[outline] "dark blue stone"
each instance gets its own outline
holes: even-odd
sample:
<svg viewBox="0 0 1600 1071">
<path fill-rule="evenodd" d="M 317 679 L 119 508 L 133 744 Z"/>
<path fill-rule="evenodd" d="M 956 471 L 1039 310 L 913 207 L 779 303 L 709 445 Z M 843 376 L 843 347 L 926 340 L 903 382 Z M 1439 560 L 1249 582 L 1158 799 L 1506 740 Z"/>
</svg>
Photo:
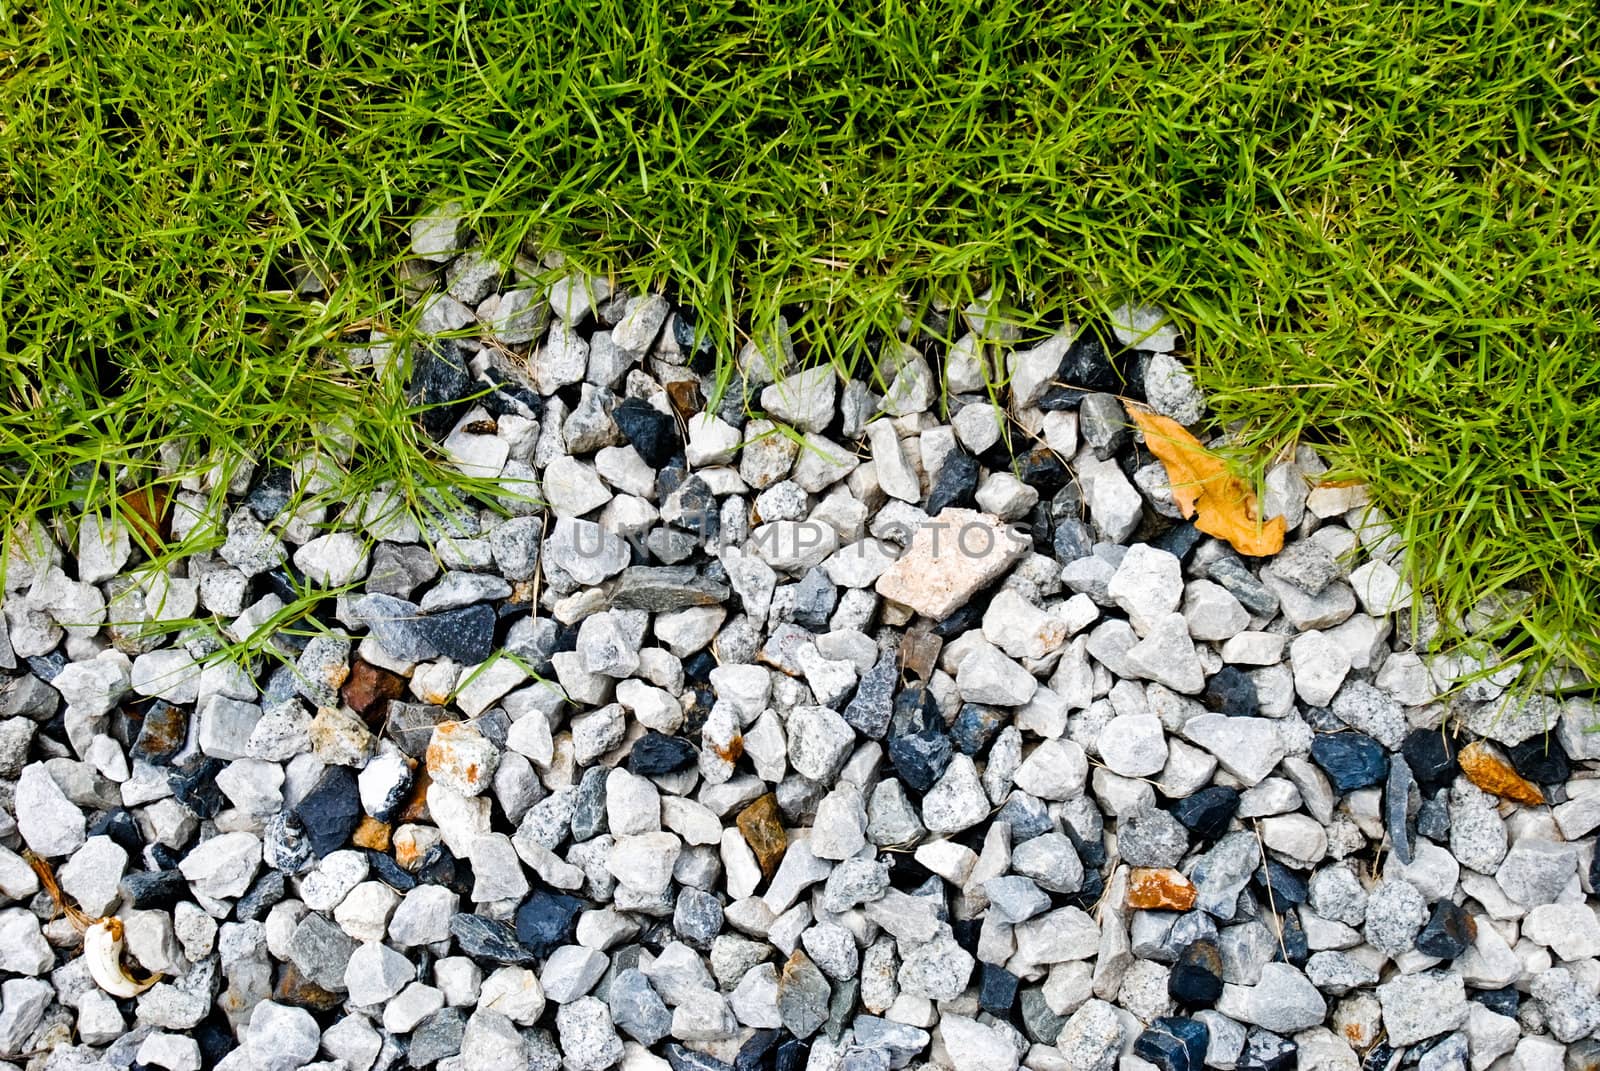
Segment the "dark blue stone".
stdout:
<svg viewBox="0 0 1600 1071">
<path fill-rule="evenodd" d="M 1230 716 L 1243 717 L 1258 716 L 1260 708 L 1258 692 L 1253 680 L 1248 674 L 1231 665 L 1225 665 L 1208 680 L 1202 697 L 1206 707 L 1210 710 Z"/>
<path fill-rule="evenodd" d="M 1506 748 L 1507 758 L 1517 772 L 1530 781 L 1542 785 L 1565 783 L 1569 778 L 1571 771 L 1569 759 L 1557 737 L 1552 733 L 1540 733 L 1517 745 Z"/>
<path fill-rule="evenodd" d="M 586 906 L 583 901 L 568 895 L 536 890 L 518 907 L 515 918 L 516 934 L 518 941 L 540 958 L 546 958 L 561 946 L 574 943 L 578 916 Z"/>
<path fill-rule="evenodd" d="M 926 512 L 933 517 L 947 507 L 973 507 L 979 472 L 979 462 L 965 451 L 958 447 L 948 455 L 935 480 L 928 499 Z"/>
<path fill-rule="evenodd" d="M 1162 1016 L 1156 1019 L 1135 1040 L 1133 1053 L 1164 1071 L 1201 1071 L 1209 1041 L 1209 1030 L 1203 1022 L 1187 1018 Z"/>
<path fill-rule="evenodd" d="M 915 683 L 905 687 L 895 698 L 891 720 L 891 735 L 907 735 L 932 730 L 942 731 L 944 727 L 943 719 L 937 701 L 929 689 L 920 684 Z"/>
<path fill-rule="evenodd" d="M 448 847 L 441 842 L 431 847 L 414 871 L 418 884 L 435 884 L 455 888 L 459 886 L 458 873 L 458 862 Z"/>
<path fill-rule="evenodd" d="M 1260 1028 L 1252 1028 L 1247 1036 L 1245 1048 L 1236 1065 L 1236 1071 L 1292 1071 L 1297 1065 L 1297 1046 L 1290 1040 Z"/>
<path fill-rule="evenodd" d="M 349 766 L 328 766 L 293 812 L 303 826 L 314 853 L 320 858 L 344 846 L 360 822 L 363 815 L 355 772 Z"/>
<path fill-rule="evenodd" d="M 1268 860 L 1264 868 L 1258 868 L 1253 879 L 1254 885 L 1265 895 L 1270 894 L 1269 901 L 1280 911 L 1289 905 L 1297 905 L 1305 903 L 1308 897 L 1308 886 L 1305 879 L 1275 860 Z"/>
<path fill-rule="evenodd" d="M 809 1054 L 809 1046 L 802 1040 L 790 1037 L 777 1047 L 773 1071 L 805 1071 Z"/>
<path fill-rule="evenodd" d="M 1513 1018 L 1517 1016 L 1520 1004 L 1520 994 L 1514 985 L 1490 990 L 1469 990 L 1468 995 L 1469 999 L 1481 1004 L 1492 1011 Z"/>
<path fill-rule="evenodd" d="M 980 626 L 982 617 L 988 601 L 975 599 L 960 607 L 934 625 L 930 631 L 936 636 L 946 640 L 952 639 Z"/>
<path fill-rule="evenodd" d="M 969 703 L 962 706 L 950 730 L 950 735 L 956 749 L 964 754 L 975 755 L 981 752 L 1010 720 L 1010 715 L 994 708 Z"/>
<path fill-rule="evenodd" d="M 1416 816 L 1416 833 L 1440 843 L 1448 840 L 1450 828 L 1448 789 L 1441 788 L 1430 797 L 1425 796 Z M 1393 763 L 1391 769 L 1398 764 Z M 1591 884 L 1591 888 L 1597 887 Z"/>
<path fill-rule="evenodd" d="M 495 387 L 481 396 L 479 400 L 492 416 L 518 415 L 529 419 L 540 419 L 544 411 L 544 402 L 539 394 L 523 383 L 517 381 L 492 366 L 484 371 L 484 378 Z"/>
<path fill-rule="evenodd" d="M 138 857 L 143 848 L 143 840 L 136 822 L 131 813 L 125 808 L 119 807 L 100 815 L 88 826 L 88 835 L 93 836 L 105 835 L 126 851 L 130 857 Z"/>
<path fill-rule="evenodd" d="M 1183 948 L 1169 975 L 1169 995 L 1181 1004 L 1190 1007 L 1211 1007 L 1221 995 L 1223 984 L 1223 966 L 1219 948 L 1215 941 L 1208 939 L 1198 939 Z"/>
<path fill-rule="evenodd" d="M 934 730 L 894 737 L 890 740 L 888 750 L 890 760 L 901 779 L 911 788 L 924 793 L 932 788 L 948 767 L 953 751 L 950 739 L 942 733 Z"/>
<path fill-rule="evenodd" d="M 996 815 L 994 820 L 1011 826 L 1013 847 L 1026 841 L 1054 830 L 1055 825 L 1044 802 L 1015 789 Z"/>
<path fill-rule="evenodd" d="M 185 745 L 188 733 L 188 715 L 185 709 L 158 699 L 146 712 L 131 751 L 133 756 L 155 764 L 163 764 L 179 752 Z"/>
<path fill-rule="evenodd" d="M 1064 823 L 1063 831 L 1072 843 L 1081 861 L 1086 869 L 1097 868 L 1105 865 L 1108 857 L 1102 838 L 1098 836 L 1088 840 L 1084 839 L 1070 823 Z"/>
<path fill-rule="evenodd" d="M 1019 978 L 1002 967 L 989 963 L 981 963 L 979 999 L 981 1008 L 1001 1018 L 1008 1016 L 1016 1001 L 1020 982 Z"/>
<path fill-rule="evenodd" d="M 412 367 L 407 389 L 407 401 L 421 410 L 417 414 L 417 422 L 432 439 L 440 440 L 451 430 L 466 408 L 466 400 L 474 391 L 466 355 L 453 340 L 440 339 L 412 347 Z"/>
<path fill-rule="evenodd" d="M 1052 542 L 1054 555 L 1058 562 L 1065 564 L 1087 557 L 1093 552 L 1094 540 L 1088 526 L 1078 518 L 1057 519 Z"/>
<path fill-rule="evenodd" d="M 387 853 L 369 849 L 365 852 L 370 866 L 377 879 L 402 893 L 407 892 L 416 887 L 418 883 L 416 876 L 404 869 Z"/>
<path fill-rule="evenodd" d="M 1060 458 L 1049 447 L 1037 446 L 1016 458 L 1012 466 L 1013 475 L 1021 482 L 1037 490 L 1046 501 L 1070 481 L 1070 474 Z"/>
<path fill-rule="evenodd" d="M 487 660 L 494 650 L 496 616 L 492 606 L 481 603 L 437 612 L 416 619 L 415 626 L 423 637 L 442 655 L 465 665 L 477 665 Z"/>
<path fill-rule="evenodd" d="M 716 662 L 713 656 L 707 651 L 699 651 L 683 662 L 686 681 L 704 683 L 708 683 L 710 672 L 716 668 Z"/>
<path fill-rule="evenodd" d="M 1464 953 L 1474 940 L 1476 933 L 1476 924 L 1465 909 L 1447 898 L 1436 903 L 1428 921 L 1418 935 L 1415 944 L 1417 949 L 1425 954 L 1447 960 L 1451 960 Z"/>
<path fill-rule="evenodd" d="M 190 898 L 187 881 L 181 872 L 173 868 L 154 871 L 136 871 L 125 874 L 119 884 L 120 891 L 134 908 L 143 909 L 161 908 L 169 909 L 178 902 Z"/>
<path fill-rule="evenodd" d="M 518 941 L 515 930 L 507 923 L 468 913 L 457 913 L 450 919 L 449 930 L 464 953 L 475 958 L 482 958 L 504 965 L 528 965 L 536 962 L 535 955 Z"/>
<path fill-rule="evenodd" d="M 292 471 L 286 466 L 272 464 L 258 478 L 245 499 L 245 504 L 259 521 L 268 522 L 278 517 L 289 504 L 293 488 Z"/>
<path fill-rule="evenodd" d="M 664 1055 L 672 1071 L 732 1071 L 732 1066 L 708 1054 L 688 1048 L 676 1042 L 665 1045 Z"/>
<path fill-rule="evenodd" d="M 1366 734 L 1354 732 L 1320 733 L 1313 738 L 1311 749 L 1312 758 L 1326 773 L 1335 790 L 1342 794 L 1351 792 L 1377 784 L 1385 778 L 1389 771 L 1388 756 L 1381 744 Z"/>
<path fill-rule="evenodd" d="M 1397 1064 L 1396 1054 L 1391 1046 L 1385 1041 L 1380 1040 L 1362 1057 L 1361 1066 L 1361 1071 L 1392 1071 Z M 1402 1050 L 1402 1056 L 1406 1050 Z"/>
<path fill-rule="evenodd" d="M 1085 860 L 1085 873 L 1078 891 L 1063 896 L 1063 902 L 1069 906 L 1075 906 L 1082 910 L 1091 912 L 1095 910 L 1104 892 L 1104 879 L 1099 869 L 1093 869 Z"/>
<path fill-rule="evenodd" d="M 1402 752 L 1415 778 L 1425 791 L 1449 786 L 1459 772 L 1457 757 L 1458 741 L 1438 728 L 1418 728 L 1409 733 L 1402 744 Z"/>
<path fill-rule="evenodd" d="M 1170 806 L 1170 812 L 1185 828 L 1202 840 L 1214 840 L 1227 831 L 1229 823 L 1237 811 L 1239 803 L 1239 791 L 1226 786 L 1210 786 L 1175 802 Z"/>
<path fill-rule="evenodd" d="M 668 736 L 652 729 L 636 740 L 629 754 L 628 768 L 631 773 L 641 776 L 650 776 L 669 773 L 684 769 L 696 763 L 698 759 L 698 750 L 688 741 L 678 737 Z"/>
<path fill-rule="evenodd" d="M 226 800 L 215 780 L 226 764 L 219 759 L 207 757 L 196 760 L 192 758 L 181 768 L 171 770 L 168 775 L 168 783 L 173 792 L 173 796 L 201 818 L 213 818 L 225 806 Z"/>
<path fill-rule="evenodd" d="M 780 1039 L 784 1036 L 782 1031 L 775 1029 L 756 1029 L 740 1048 L 733 1065 L 733 1071 L 759 1071 L 773 1064 Z"/>
<path fill-rule="evenodd" d="M 842 712 L 842 716 L 852 728 L 871 739 L 882 739 L 890 722 L 895 686 L 898 679 L 898 658 L 893 651 L 881 653 L 875 665 L 861 677 L 853 697 Z"/>
<path fill-rule="evenodd" d="M 50 683 L 63 671 L 69 662 L 65 654 L 58 650 L 43 655 L 29 656 L 23 660 L 31 673 L 45 683 Z"/>
<path fill-rule="evenodd" d="M 1308 940 L 1297 912 L 1292 909 L 1280 912 L 1280 947 L 1274 958 L 1287 962 L 1297 967 L 1304 967 L 1310 956 Z"/>
<path fill-rule="evenodd" d="M 829 619 L 837 605 L 838 597 L 837 589 L 824 571 L 819 567 L 812 567 L 802 578 L 796 586 L 792 618 L 795 623 L 814 631 L 827 630 Z"/>
</svg>

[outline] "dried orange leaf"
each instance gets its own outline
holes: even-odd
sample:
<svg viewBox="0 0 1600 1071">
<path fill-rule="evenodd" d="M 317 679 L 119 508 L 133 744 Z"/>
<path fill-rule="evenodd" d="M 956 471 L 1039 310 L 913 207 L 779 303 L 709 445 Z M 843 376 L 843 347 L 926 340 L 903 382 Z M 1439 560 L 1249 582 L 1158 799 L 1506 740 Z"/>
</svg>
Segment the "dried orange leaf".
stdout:
<svg viewBox="0 0 1600 1071">
<path fill-rule="evenodd" d="M 147 488 L 137 488 L 122 495 L 123 514 L 133 534 L 148 554 L 157 555 L 163 550 L 170 536 L 170 520 L 168 509 L 170 496 L 166 486 L 157 485 Z"/>
<path fill-rule="evenodd" d="M 1125 406 L 1131 418 L 1144 434 L 1150 451 L 1165 465 L 1175 503 L 1184 517 L 1194 518 L 1198 530 L 1225 540 L 1243 555 L 1258 556 L 1273 555 L 1282 549 L 1286 523 L 1281 516 L 1262 523 L 1255 495 L 1247 484 L 1231 473 L 1222 459 L 1204 447 L 1190 432 L 1173 420 L 1134 405 Z"/>
</svg>

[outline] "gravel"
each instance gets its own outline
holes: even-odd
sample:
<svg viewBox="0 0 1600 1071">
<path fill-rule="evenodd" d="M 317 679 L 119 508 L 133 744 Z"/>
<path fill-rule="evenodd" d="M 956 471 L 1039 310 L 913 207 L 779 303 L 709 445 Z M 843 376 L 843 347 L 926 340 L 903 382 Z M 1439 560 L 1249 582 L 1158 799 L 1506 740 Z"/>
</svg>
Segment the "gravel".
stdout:
<svg viewBox="0 0 1600 1071">
<path fill-rule="evenodd" d="M 1009 353 L 975 306 L 969 334 L 943 355 L 917 338 L 884 342 L 874 380 L 798 365 L 785 328 L 740 357 L 746 372 L 714 412 L 696 410 L 714 384 L 685 362 L 684 309 L 573 274 L 547 288 L 476 249 L 456 210 L 413 228 L 413 253 L 445 269 L 423 327 L 480 327 L 491 339 L 417 343 L 409 367 L 421 426 L 460 472 L 503 482 L 503 512 L 442 497 L 416 518 L 394 510 L 396 491 L 288 511 L 321 462 L 310 451 L 216 494 L 219 545 L 152 571 L 142 546 L 105 517 L 57 515 L 30 535 L 42 545 L 7 588 L 0 644 L 0 1057 L 35 1066 L 462 1068 L 881 1071 L 930 1065 L 965 1071 L 1308 1067 L 1545 1068 L 1600 1051 L 1600 932 L 1590 867 L 1600 810 L 1588 701 L 1516 692 L 1481 653 L 1444 652 L 1410 628 L 1412 609 L 1432 612 L 1356 490 L 1311 487 L 1309 450 L 1268 470 L 1266 503 L 1290 515 L 1290 543 L 1270 561 L 1247 560 L 1175 518 L 1165 471 L 1149 465 L 1115 390 L 1191 426 L 1207 411 L 1163 310 L 1139 306 Z M 119 917 L 128 969 L 161 982 L 129 1002 L 104 991 L 22 850 L 50 865 L 64 897 L 90 919 Z M 1045 444 L 1001 432 L 978 359 L 1005 358 L 1011 416 Z M 313 628 L 270 633 L 272 617 L 301 592 L 318 599 Z M 249 638 L 281 657 L 228 663 L 221 644 Z"/>
</svg>

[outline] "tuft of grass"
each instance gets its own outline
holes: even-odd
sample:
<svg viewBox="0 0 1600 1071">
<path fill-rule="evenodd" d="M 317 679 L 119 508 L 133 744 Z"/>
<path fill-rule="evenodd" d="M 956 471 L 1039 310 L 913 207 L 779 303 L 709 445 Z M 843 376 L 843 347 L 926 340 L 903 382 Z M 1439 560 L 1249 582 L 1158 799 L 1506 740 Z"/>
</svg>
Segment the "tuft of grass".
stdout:
<svg viewBox="0 0 1600 1071">
<path fill-rule="evenodd" d="M 274 455 L 344 427 L 353 447 L 341 468 L 357 486 L 396 482 L 413 498 L 449 480 L 408 422 L 399 391 L 343 368 L 331 343 L 373 323 L 405 328 L 397 261 L 409 219 L 436 203 L 461 200 L 495 250 L 561 252 L 579 267 L 674 291 L 698 313 L 725 371 L 740 342 L 787 316 L 802 355 L 870 375 L 873 347 L 909 310 L 963 306 L 986 289 L 1040 321 L 1084 316 L 1134 297 L 1173 309 L 1218 412 L 1256 459 L 1298 440 L 1318 443 L 1342 475 L 1369 480 L 1410 545 L 1417 583 L 1454 617 L 1507 590 L 1536 596 L 1512 620 L 1516 642 L 1595 671 L 1600 608 L 1600 368 L 1596 345 L 1600 260 L 1596 11 L 1582 0 L 1303 0 L 1090 0 L 1073 6 L 966 0 L 819 5 L 787 0 L 543 0 L 535 3 L 339 0 L 312 9 L 278 0 L 62 2 L 11 9 L 0 31 L 0 497 L 16 513 L 75 504 L 111 483 L 175 477 L 159 449 L 182 441 L 194 467 L 226 454 Z M 294 288 L 308 266 L 329 284 L 307 301 Z"/>
</svg>

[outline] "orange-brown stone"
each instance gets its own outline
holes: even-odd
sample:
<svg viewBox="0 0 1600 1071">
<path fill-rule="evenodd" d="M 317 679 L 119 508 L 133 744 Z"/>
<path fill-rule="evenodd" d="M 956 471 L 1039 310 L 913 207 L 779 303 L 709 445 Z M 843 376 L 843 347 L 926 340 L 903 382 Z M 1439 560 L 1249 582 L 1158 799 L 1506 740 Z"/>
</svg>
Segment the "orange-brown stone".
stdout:
<svg viewBox="0 0 1600 1071">
<path fill-rule="evenodd" d="M 352 665 L 340 689 L 342 701 L 371 724 L 386 716 L 389 701 L 403 696 L 405 691 L 405 679 L 387 670 L 375 666 L 357 658 Z"/>
<path fill-rule="evenodd" d="M 740 812 L 736 820 L 738 828 L 755 855 L 765 878 L 770 879 L 775 872 L 787 848 L 787 840 L 775 795 L 768 793 L 757 799 Z"/>
<path fill-rule="evenodd" d="M 1472 783 L 1484 791 L 1496 796 L 1530 806 L 1542 805 L 1545 801 L 1540 789 L 1522 776 L 1489 744 L 1480 740 L 1462 748 L 1458 754 L 1458 760 L 1463 772 Z"/>
<path fill-rule="evenodd" d="M 1165 909 L 1185 911 L 1192 909 L 1197 897 L 1197 889 L 1179 870 L 1168 868 L 1140 868 L 1131 869 L 1129 878 L 1127 906 L 1134 909 L 1147 910 Z"/>
<path fill-rule="evenodd" d="M 427 790 L 433 781 L 425 765 L 417 764 L 410 793 L 395 818 L 396 823 L 423 823 L 431 821 L 431 817 L 427 804 Z"/>
<path fill-rule="evenodd" d="M 363 816 L 352 836 L 352 843 L 358 847 L 380 851 L 386 851 L 390 845 L 391 831 L 388 825 L 370 816 Z"/>
<path fill-rule="evenodd" d="M 341 1003 L 344 995 L 333 993 L 319 986 L 300 973 L 293 963 L 289 962 L 280 967 L 273 998 L 276 1002 L 318 1011 L 327 1011 Z"/>
</svg>

